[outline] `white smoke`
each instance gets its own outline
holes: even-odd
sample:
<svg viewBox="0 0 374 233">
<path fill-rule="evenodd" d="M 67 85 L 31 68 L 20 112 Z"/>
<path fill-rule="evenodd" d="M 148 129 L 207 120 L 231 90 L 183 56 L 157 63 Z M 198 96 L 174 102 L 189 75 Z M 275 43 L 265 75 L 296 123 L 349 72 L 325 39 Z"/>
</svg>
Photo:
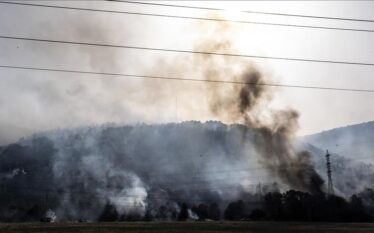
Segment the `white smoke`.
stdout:
<svg viewBox="0 0 374 233">
<path fill-rule="evenodd" d="M 3 174 L 2 173 L 2 177 L 4 177 L 6 179 L 12 179 L 16 176 L 20 174 L 22 175 L 26 175 L 27 174 L 25 170 L 24 169 L 16 168 L 11 171 L 7 173 Z"/>
</svg>

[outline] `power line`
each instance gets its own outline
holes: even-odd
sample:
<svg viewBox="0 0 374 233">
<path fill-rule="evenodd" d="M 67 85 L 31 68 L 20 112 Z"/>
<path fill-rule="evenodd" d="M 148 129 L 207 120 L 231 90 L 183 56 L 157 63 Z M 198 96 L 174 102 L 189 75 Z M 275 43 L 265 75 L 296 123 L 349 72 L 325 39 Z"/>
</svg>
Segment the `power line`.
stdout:
<svg viewBox="0 0 374 233">
<path fill-rule="evenodd" d="M 272 15 L 281 16 L 294 17 L 309 18 L 318 19 L 339 20 L 347 21 L 366 22 L 374 22 L 374 20 L 366 19 L 347 18 L 339 17 L 331 17 L 323 16 L 307 15 L 297 14 L 283 13 L 271 12 L 257 11 L 253 11 L 246 10 L 242 11 L 238 11 L 238 12 L 243 13 L 255 14 Z M 157 6 L 164 6 L 168 7 L 185 8 L 202 10 L 221 11 L 227 11 L 227 9 L 220 8 L 206 7 L 197 6 L 179 5 L 170 4 L 158 3 L 140 2 L 136 1 L 114 0 L 108 0 L 106 1 L 116 2 L 120 2 L 132 4 L 150 5 Z"/>
<path fill-rule="evenodd" d="M 204 55 L 219 56 L 237 57 L 248 58 L 263 59 L 278 60 L 291 61 L 308 62 L 321 63 L 336 64 L 351 65 L 370 66 L 374 66 L 374 63 L 354 62 L 343 61 L 323 60 L 314 59 L 294 58 L 285 57 L 265 56 L 253 55 L 243 54 L 225 53 L 202 51 L 181 50 L 175 49 L 158 48 L 150 47 L 146 47 L 123 45 L 107 44 L 95 43 L 83 42 L 69 41 L 46 39 L 36 38 L 22 37 L 8 36 L 0 35 L 0 38 L 4 39 L 29 41 L 40 42 L 52 43 L 67 44 L 80 45 L 91 46 L 104 47 L 117 48 L 128 49 L 143 50 L 158 51 L 162 52 L 183 53 Z"/>
<path fill-rule="evenodd" d="M 291 85 L 281 84 L 261 83 L 249 82 L 231 81 L 215 80 L 199 79 L 185 78 L 169 77 L 161 76 L 139 75 L 133 74 L 115 73 L 99 72 L 74 70 L 60 69 L 40 68 L 32 67 L 18 66 L 0 65 L 0 68 L 27 70 L 57 72 L 69 73 L 84 74 L 96 75 L 115 76 L 129 77 L 136 78 L 157 79 L 166 80 L 189 81 L 198 82 L 217 83 L 221 83 L 243 85 L 256 85 L 277 87 L 294 88 L 313 89 L 326 90 L 341 91 L 362 92 L 366 92 L 373 93 L 374 91 L 373 89 L 355 89 L 345 88 L 325 87 L 313 86 Z"/>
<path fill-rule="evenodd" d="M 361 32 L 368 32 L 372 33 L 374 30 L 366 29 L 343 28 L 337 27 L 315 26 L 307 25 L 289 24 L 275 23 L 271 23 L 254 21 L 232 20 L 227 19 L 209 18 L 199 17 L 183 16 L 163 14 L 145 13 L 125 11 L 109 10 L 96 9 L 88 8 L 73 7 L 63 6 L 57 6 L 38 4 L 28 3 L 8 2 L 2 1 L 0 4 L 8 4 L 17 5 L 30 6 L 61 9 L 75 10 L 86 11 L 97 12 L 116 13 L 132 15 L 137 15 L 157 17 L 175 18 L 182 19 L 199 20 L 217 22 L 229 22 L 247 24 L 265 25 L 272 26 L 294 27 L 303 28 L 321 29 L 332 30 L 348 31 Z"/>
</svg>

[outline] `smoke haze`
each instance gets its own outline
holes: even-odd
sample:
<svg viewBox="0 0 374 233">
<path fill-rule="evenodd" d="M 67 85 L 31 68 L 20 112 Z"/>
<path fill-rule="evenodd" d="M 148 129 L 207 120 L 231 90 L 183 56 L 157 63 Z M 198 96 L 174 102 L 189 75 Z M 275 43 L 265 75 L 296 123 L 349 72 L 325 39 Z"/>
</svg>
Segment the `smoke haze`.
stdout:
<svg viewBox="0 0 374 233">
<path fill-rule="evenodd" d="M 60 219 L 97 219 L 99 213 L 91 210 L 96 209 L 102 210 L 107 203 L 113 204 L 119 213 L 144 215 L 146 210 L 166 206 L 168 214 L 179 211 L 179 201 L 228 203 L 255 191 L 251 185 L 264 180 L 271 183 L 277 182 L 281 189 L 293 189 L 320 194 L 325 189 L 323 180 L 314 168 L 313 159 L 308 151 L 295 148 L 296 133 L 299 128 L 299 113 L 292 108 L 278 109 L 271 108 L 275 92 L 262 84 L 273 81 L 270 71 L 261 69 L 247 60 L 232 57 L 201 55 L 176 55 L 169 58 L 161 57 L 155 62 L 146 54 L 136 57 L 119 50 L 84 46 L 45 46 L 29 43 L 12 42 L 14 46 L 26 46 L 33 52 L 35 57 L 44 57 L 40 64 L 49 64 L 50 57 L 66 54 L 71 58 L 65 65 L 73 66 L 78 59 L 83 63 L 81 70 L 135 72 L 134 65 L 143 60 L 139 69 L 144 74 L 212 80 L 227 80 L 240 82 L 244 84 L 231 84 L 169 81 L 157 80 L 132 80 L 115 77 L 94 77 L 57 74 L 40 73 L 30 77 L 27 72 L 20 72 L 16 78 L 5 75 L 1 87 L 17 87 L 12 89 L 2 88 L 0 92 L 12 102 L 1 97 L 0 142 L 5 143 L 11 142 L 21 135 L 68 126 L 77 129 L 49 131 L 2 148 L 1 159 L 15 157 L 2 165 L 2 184 L 38 187 L 30 196 L 39 202 L 41 190 L 52 190 L 48 204 Z M 63 36 L 67 39 L 113 44 L 125 44 L 132 40 L 131 35 L 119 38 L 111 38 L 120 27 L 111 21 L 107 22 L 100 16 L 82 22 L 78 14 L 71 13 L 67 20 L 57 17 L 60 24 L 65 26 L 58 30 L 48 24 L 42 24 L 43 32 L 34 36 L 46 35 Z M 208 51 L 220 53 L 235 53 L 232 41 L 238 27 L 223 23 L 210 27 L 203 23 L 193 26 L 199 36 L 192 44 L 195 51 Z M 207 119 L 218 120 L 204 124 L 197 122 L 161 125 L 114 126 L 78 128 L 83 125 L 92 125 L 110 122 L 122 124 L 140 122 L 163 122 L 178 121 L 179 114 L 190 119 Z M 261 166 L 264 170 L 253 172 L 255 166 Z M 21 191 L 15 192 L 15 198 L 23 196 Z M 5 53 L 12 53 L 11 49 L 4 49 Z M 279 188 L 271 185 L 270 190 Z"/>
</svg>

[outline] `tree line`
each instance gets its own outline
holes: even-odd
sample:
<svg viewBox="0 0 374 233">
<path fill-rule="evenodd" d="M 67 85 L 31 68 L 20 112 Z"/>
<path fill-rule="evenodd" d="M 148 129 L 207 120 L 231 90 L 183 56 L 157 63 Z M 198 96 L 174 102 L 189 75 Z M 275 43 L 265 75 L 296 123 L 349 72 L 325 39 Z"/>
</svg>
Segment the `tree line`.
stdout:
<svg viewBox="0 0 374 233">
<path fill-rule="evenodd" d="M 202 221 L 209 220 L 217 220 L 240 221 L 246 220 L 263 221 L 302 221 L 335 222 L 371 222 L 374 218 L 374 191 L 371 189 L 367 189 L 359 194 L 352 195 L 348 200 L 335 195 L 328 195 L 323 193 L 313 194 L 294 190 L 290 190 L 284 193 L 276 192 L 270 192 L 263 195 L 258 195 L 258 202 L 239 200 L 228 203 L 221 211 L 220 204 L 214 203 L 189 204 L 185 202 L 179 204 L 179 210 L 172 213 L 167 213 L 166 206 L 160 206 L 153 216 L 150 210 L 147 210 L 144 216 L 137 216 L 133 215 L 121 216 L 117 213 L 116 208 L 112 205 L 108 203 L 104 209 L 98 220 L 101 221 L 141 221 L 164 220 L 177 220 L 181 221 L 192 220 L 198 220 Z"/>
</svg>

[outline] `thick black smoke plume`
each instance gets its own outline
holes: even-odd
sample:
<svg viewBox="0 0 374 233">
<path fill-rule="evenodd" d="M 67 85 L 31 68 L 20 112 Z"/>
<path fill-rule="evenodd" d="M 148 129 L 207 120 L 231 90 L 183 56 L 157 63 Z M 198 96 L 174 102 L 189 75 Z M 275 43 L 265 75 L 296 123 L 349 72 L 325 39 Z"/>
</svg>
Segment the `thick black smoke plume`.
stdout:
<svg viewBox="0 0 374 233">
<path fill-rule="evenodd" d="M 253 144 L 258 154 L 258 158 L 261 164 L 268 168 L 269 173 L 291 188 L 299 190 L 320 193 L 323 189 L 323 181 L 314 168 L 310 160 L 310 155 L 306 150 L 299 153 L 294 149 L 295 134 L 298 128 L 298 120 L 299 114 L 293 109 L 280 110 L 276 111 L 269 108 L 268 105 L 272 95 L 271 90 L 265 85 L 269 79 L 257 68 L 247 61 L 225 56 L 202 56 L 194 59 L 197 60 L 196 64 L 200 64 L 205 79 L 212 80 L 228 80 L 235 81 L 243 84 L 235 84 L 230 87 L 225 87 L 221 85 L 208 85 L 207 88 L 209 95 L 209 106 L 212 113 L 222 120 L 230 122 L 237 122 L 243 124 L 254 131 Z M 196 48 L 218 53 L 233 53 L 233 47 L 230 40 L 225 37 L 230 29 L 227 24 L 221 24 L 216 27 L 216 31 L 204 41 L 198 41 Z M 218 64 L 224 64 L 224 67 L 217 65 Z"/>
</svg>

